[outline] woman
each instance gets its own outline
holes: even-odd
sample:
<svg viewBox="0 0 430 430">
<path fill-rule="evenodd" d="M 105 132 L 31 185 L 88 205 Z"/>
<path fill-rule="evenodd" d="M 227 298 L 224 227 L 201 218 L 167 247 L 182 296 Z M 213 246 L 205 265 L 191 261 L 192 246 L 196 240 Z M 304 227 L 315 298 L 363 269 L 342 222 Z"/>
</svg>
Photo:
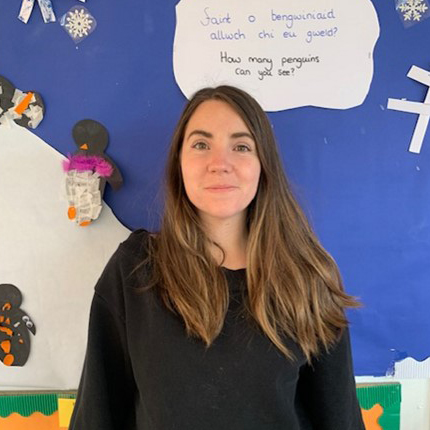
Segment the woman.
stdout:
<svg viewBox="0 0 430 430">
<path fill-rule="evenodd" d="M 284 174 L 269 120 L 257 102 L 245 92 L 229 86 L 201 89 L 188 103 L 175 130 L 167 162 L 165 209 L 160 231 L 153 235 L 143 230 L 132 233 L 112 257 L 96 286 L 91 312 L 87 354 L 70 429 L 209 430 L 309 430 L 364 430 L 356 395 L 345 309 L 358 303 L 344 292 L 336 264 L 319 243 L 291 193 Z"/>
</svg>

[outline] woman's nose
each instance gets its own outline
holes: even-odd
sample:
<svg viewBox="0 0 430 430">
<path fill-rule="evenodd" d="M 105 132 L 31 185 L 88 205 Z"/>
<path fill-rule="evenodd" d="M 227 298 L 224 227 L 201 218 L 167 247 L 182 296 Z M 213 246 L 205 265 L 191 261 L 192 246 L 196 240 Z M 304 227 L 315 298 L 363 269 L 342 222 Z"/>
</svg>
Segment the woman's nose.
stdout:
<svg viewBox="0 0 430 430">
<path fill-rule="evenodd" d="M 232 169 L 232 165 L 231 154 L 229 154 L 227 150 L 223 149 L 212 149 L 208 167 L 211 172 L 222 171 L 229 171 Z"/>
</svg>

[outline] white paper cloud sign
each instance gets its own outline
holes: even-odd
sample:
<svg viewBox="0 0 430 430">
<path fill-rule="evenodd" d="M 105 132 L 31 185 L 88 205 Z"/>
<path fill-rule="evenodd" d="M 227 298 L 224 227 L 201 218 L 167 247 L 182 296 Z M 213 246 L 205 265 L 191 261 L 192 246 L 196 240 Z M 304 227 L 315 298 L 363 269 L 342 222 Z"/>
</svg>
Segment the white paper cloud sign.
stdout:
<svg viewBox="0 0 430 430">
<path fill-rule="evenodd" d="M 181 0 L 176 7 L 177 19 L 173 53 L 174 72 L 177 83 L 187 98 L 202 87 L 223 84 L 235 85 L 251 93 L 261 104 L 266 111 L 277 111 L 306 105 L 340 109 L 347 109 L 361 104 L 367 95 L 373 75 L 373 50 L 379 35 L 379 26 L 376 12 L 370 0 L 224 0 Z"/>
</svg>

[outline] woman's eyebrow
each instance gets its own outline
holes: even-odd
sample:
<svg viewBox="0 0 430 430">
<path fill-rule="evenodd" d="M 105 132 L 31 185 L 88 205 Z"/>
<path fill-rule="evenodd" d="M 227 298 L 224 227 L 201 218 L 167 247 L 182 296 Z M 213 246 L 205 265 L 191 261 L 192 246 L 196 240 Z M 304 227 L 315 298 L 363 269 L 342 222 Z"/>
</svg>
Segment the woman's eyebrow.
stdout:
<svg viewBox="0 0 430 430">
<path fill-rule="evenodd" d="M 195 130 L 194 130 L 188 135 L 187 140 L 194 135 L 199 135 L 203 136 L 207 138 L 213 138 L 213 134 L 206 131 L 198 129 L 197 129 Z M 236 132 L 229 135 L 233 138 L 239 138 L 246 137 L 252 140 L 254 140 L 253 136 L 250 133 L 246 132 Z"/>
<path fill-rule="evenodd" d="M 231 137 L 234 138 L 248 137 L 249 139 L 254 140 L 253 136 L 250 133 L 246 132 L 238 132 L 231 134 Z"/>
<path fill-rule="evenodd" d="M 197 129 L 193 131 L 188 135 L 187 140 L 194 135 L 201 135 L 207 138 L 212 138 L 213 136 L 212 134 L 206 131 Z"/>
</svg>

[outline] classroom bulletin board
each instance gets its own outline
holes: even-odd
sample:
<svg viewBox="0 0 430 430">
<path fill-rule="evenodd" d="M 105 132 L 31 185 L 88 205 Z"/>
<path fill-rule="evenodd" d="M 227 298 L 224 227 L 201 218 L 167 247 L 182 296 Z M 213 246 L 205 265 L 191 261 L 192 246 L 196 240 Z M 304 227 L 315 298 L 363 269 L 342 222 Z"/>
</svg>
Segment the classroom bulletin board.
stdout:
<svg viewBox="0 0 430 430">
<path fill-rule="evenodd" d="M 129 1 L 64 0 L 36 1 L 31 11 L 26 0 L 0 1 L 0 75 L 21 92 L 18 102 L 3 92 L 3 107 L 0 125 L 0 285 L 14 285 L 20 292 L 19 310 L 28 317 L 26 333 L 31 342 L 30 354 L 17 356 L 26 363 L 20 367 L 0 365 L 0 389 L 12 387 L 58 389 L 77 389 L 84 351 L 89 307 L 95 282 L 113 251 L 137 227 L 157 230 L 161 212 L 163 168 L 172 131 L 187 98 L 201 86 L 231 83 L 250 91 L 265 107 L 274 128 L 284 165 L 295 192 L 322 243 L 338 262 L 347 291 L 362 300 L 363 308 L 349 312 L 356 375 L 396 375 L 400 377 L 430 377 L 430 319 L 427 312 L 430 301 L 430 134 L 428 128 L 430 96 L 429 1 L 325 0 L 249 2 L 201 0 Z M 121 182 L 106 181 L 99 217 L 84 228 L 68 219 L 63 164 L 75 151 L 79 137 L 74 127 L 86 118 L 101 126 L 96 133 L 107 133 L 106 158 L 121 176 Z M 16 294 L 16 290 L 4 287 L 4 294 Z M 25 112 L 15 112 L 19 104 Z"/>
</svg>

